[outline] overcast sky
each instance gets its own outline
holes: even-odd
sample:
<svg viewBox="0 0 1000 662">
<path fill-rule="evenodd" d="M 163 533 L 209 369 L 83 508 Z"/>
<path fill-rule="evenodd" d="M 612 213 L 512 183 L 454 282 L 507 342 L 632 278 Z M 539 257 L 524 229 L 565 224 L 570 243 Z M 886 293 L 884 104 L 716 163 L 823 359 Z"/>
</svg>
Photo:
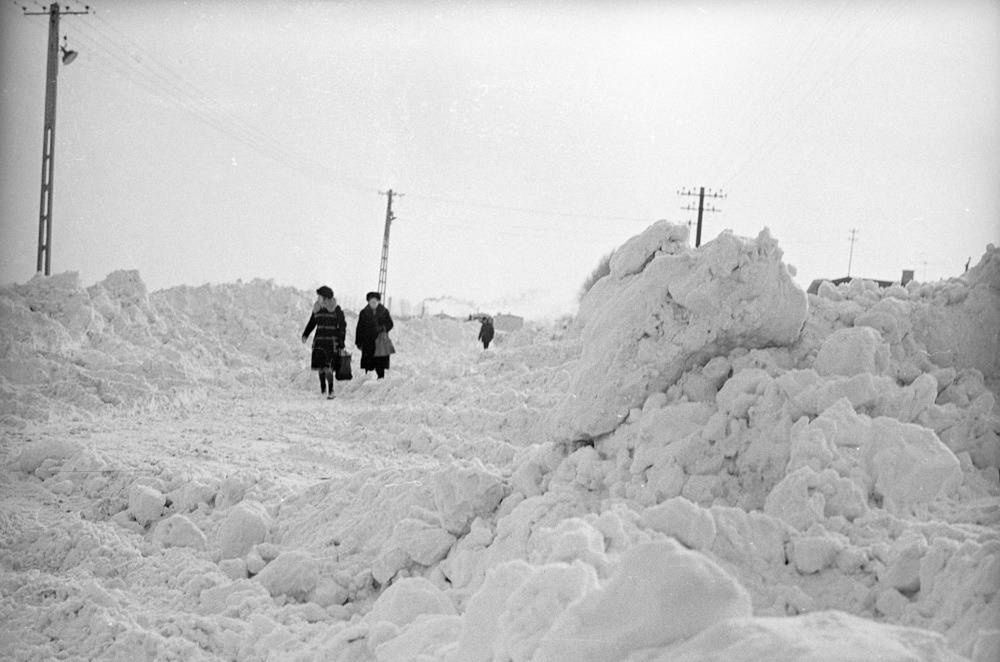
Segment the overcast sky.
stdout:
<svg viewBox="0 0 1000 662">
<path fill-rule="evenodd" d="M 957 275 L 1000 238 L 1000 3 L 990 0 L 611 2 L 173 2 L 92 0 L 89 15 L 62 16 L 60 32 L 80 57 L 59 69 L 51 271 L 77 271 L 86 286 L 117 269 L 137 269 L 150 289 L 263 278 L 306 289 L 326 282 L 347 302 L 377 287 L 387 198 L 379 191 L 396 190 L 388 272 L 389 295 L 414 301 L 447 294 L 517 311 L 567 308 L 600 257 L 657 219 L 692 221 L 697 200 L 676 191 L 701 186 L 726 193 L 704 217 L 703 243 L 726 229 L 748 237 L 769 226 L 803 287 L 819 276 L 861 276 L 890 279 L 911 268 L 921 280 Z M 23 14 L 47 10 L 44 2 L 4 0 L 0 10 L 0 283 L 25 282 L 35 274 L 48 18 Z"/>
</svg>

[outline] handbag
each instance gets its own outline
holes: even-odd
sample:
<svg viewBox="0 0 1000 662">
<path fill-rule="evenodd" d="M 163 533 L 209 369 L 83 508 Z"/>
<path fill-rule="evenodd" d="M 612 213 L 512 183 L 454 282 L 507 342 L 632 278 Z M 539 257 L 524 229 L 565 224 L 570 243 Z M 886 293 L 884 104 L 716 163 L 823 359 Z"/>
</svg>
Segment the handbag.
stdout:
<svg viewBox="0 0 1000 662">
<path fill-rule="evenodd" d="M 394 346 L 386 331 L 382 331 L 376 336 L 375 343 L 374 357 L 386 357 L 396 352 Z"/>
<path fill-rule="evenodd" d="M 346 349 L 341 349 L 339 356 L 339 361 L 336 367 L 335 379 L 339 381 L 352 380 L 351 361 L 351 355 Z"/>
</svg>

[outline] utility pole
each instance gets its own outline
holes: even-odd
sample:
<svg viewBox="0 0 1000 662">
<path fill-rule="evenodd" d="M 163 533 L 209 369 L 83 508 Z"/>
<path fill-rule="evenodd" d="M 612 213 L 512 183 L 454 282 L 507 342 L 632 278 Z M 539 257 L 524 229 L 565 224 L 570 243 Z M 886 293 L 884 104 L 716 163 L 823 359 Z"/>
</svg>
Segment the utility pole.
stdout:
<svg viewBox="0 0 1000 662">
<path fill-rule="evenodd" d="M 705 209 L 704 202 L 706 197 L 711 198 L 726 198 L 725 194 L 721 192 L 714 192 L 709 189 L 707 193 L 705 187 L 700 187 L 697 192 L 692 189 L 677 190 L 677 194 L 683 196 L 698 196 L 696 238 L 695 243 L 695 247 L 699 247 L 701 242 L 703 212 L 720 212 L 721 210 L 711 206 Z M 694 211 L 696 209 L 690 205 L 681 208 L 684 210 Z"/>
<path fill-rule="evenodd" d="M 381 261 L 379 275 L 378 291 L 384 299 L 386 295 L 386 286 L 389 244 L 391 223 L 395 218 L 392 209 L 392 203 L 394 195 L 400 197 L 404 194 L 394 192 L 391 188 L 386 192 L 378 192 L 382 195 L 387 195 L 387 204 Z"/>
<path fill-rule="evenodd" d="M 59 23 L 61 15 L 71 15 L 88 14 L 89 6 L 85 7 L 85 11 L 60 11 L 59 3 L 53 2 L 47 12 L 29 12 L 24 10 L 25 16 L 42 15 L 49 15 L 49 24 L 45 110 L 43 129 L 43 143 L 38 245 L 36 271 L 49 275 L 51 271 L 51 239 L 56 110 L 58 68 L 59 64 Z M 68 64 L 74 60 L 77 53 L 62 46 L 63 63 Z"/>
<path fill-rule="evenodd" d="M 854 245 L 857 239 L 857 229 L 852 228 L 850 231 L 850 244 L 849 263 L 848 267 L 847 276 L 850 277 L 852 263 L 853 257 L 853 251 Z"/>
</svg>

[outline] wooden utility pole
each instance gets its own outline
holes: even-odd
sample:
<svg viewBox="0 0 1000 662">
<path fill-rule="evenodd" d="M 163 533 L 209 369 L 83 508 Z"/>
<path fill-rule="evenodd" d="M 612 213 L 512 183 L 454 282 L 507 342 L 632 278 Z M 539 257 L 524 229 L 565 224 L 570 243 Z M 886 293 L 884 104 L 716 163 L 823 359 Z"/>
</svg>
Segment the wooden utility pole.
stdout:
<svg viewBox="0 0 1000 662">
<path fill-rule="evenodd" d="M 857 229 L 850 229 L 850 242 L 849 263 L 847 272 L 847 276 L 850 277 L 851 270 L 853 257 L 853 248 L 855 243 L 857 239 Z"/>
<path fill-rule="evenodd" d="M 36 271 L 49 275 L 51 271 L 51 240 L 55 134 L 57 83 L 59 60 L 59 23 L 61 15 L 88 14 L 89 6 L 83 11 L 61 11 L 58 2 L 53 2 L 47 12 L 24 12 L 25 16 L 40 15 L 49 15 L 46 91 L 45 96 L 45 112 L 43 128 L 43 143 L 38 245 Z M 63 46 L 63 64 L 68 64 L 77 56 L 75 51 L 68 50 Z"/>
<path fill-rule="evenodd" d="M 386 296 L 386 288 L 388 256 L 391 223 L 395 218 L 392 209 L 393 196 L 401 196 L 404 194 L 396 193 L 391 189 L 386 192 L 379 193 L 387 196 L 387 205 L 384 232 L 382 253 L 380 266 L 378 291 L 384 300 Z"/>
<path fill-rule="evenodd" d="M 697 209 L 698 214 L 697 221 L 695 247 L 699 247 L 701 242 L 703 212 L 720 212 L 721 210 L 714 207 L 704 208 L 704 202 L 706 197 L 711 198 L 724 198 L 727 196 L 721 192 L 714 192 L 710 190 L 706 193 L 705 187 L 700 187 L 697 192 L 692 189 L 679 190 L 677 194 L 683 196 L 693 196 L 697 195 L 699 199 Z M 681 208 L 684 210 L 696 210 L 690 205 Z"/>
</svg>

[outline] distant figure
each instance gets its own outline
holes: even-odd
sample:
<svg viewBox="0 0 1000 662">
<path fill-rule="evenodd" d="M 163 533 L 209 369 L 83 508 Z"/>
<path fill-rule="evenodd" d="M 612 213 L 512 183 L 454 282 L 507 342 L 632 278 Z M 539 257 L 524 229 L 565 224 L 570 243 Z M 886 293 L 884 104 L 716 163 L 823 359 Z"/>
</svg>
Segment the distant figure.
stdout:
<svg viewBox="0 0 1000 662">
<path fill-rule="evenodd" d="M 355 344 L 362 353 L 359 365 L 366 373 L 375 370 L 378 379 L 384 379 L 385 370 L 389 369 L 390 361 L 389 355 L 377 355 L 376 348 L 376 340 L 380 333 L 389 331 L 393 328 L 394 324 L 389 312 L 381 303 L 381 296 L 379 292 L 367 292 L 366 297 L 368 304 L 359 313 L 355 336 Z"/>
<path fill-rule="evenodd" d="M 334 373 L 339 364 L 341 350 L 345 345 L 346 321 L 343 312 L 337 303 L 332 289 L 324 285 L 316 290 L 318 296 L 307 324 L 301 336 L 302 344 L 306 342 L 310 334 L 316 329 L 312 347 L 311 368 L 319 373 L 321 392 L 327 394 L 328 399 L 334 399 Z"/>
<path fill-rule="evenodd" d="M 481 323 L 481 327 L 477 338 L 483 343 L 484 350 L 488 348 L 490 343 L 494 337 L 495 331 L 492 317 L 484 316 L 480 319 Z"/>
<path fill-rule="evenodd" d="M 969 269 L 969 266 L 971 262 L 971 258 L 970 256 L 967 260 L 967 261 L 965 264 L 965 271 L 966 273 Z"/>
</svg>

